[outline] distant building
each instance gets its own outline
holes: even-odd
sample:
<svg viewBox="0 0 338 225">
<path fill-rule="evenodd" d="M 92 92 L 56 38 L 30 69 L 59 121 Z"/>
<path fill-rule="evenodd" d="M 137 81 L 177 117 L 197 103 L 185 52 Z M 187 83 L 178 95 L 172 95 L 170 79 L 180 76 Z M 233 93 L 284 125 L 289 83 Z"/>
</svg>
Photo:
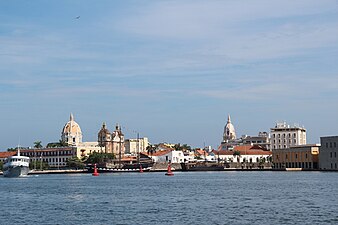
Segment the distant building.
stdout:
<svg viewBox="0 0 338 225">
<path fill-rule="evenodd" d="M 121 128 L 117 123 L 115 129 L 112 133 L 106 128 L 106 124 L 104 122 L 98 134 L 98 145 L 102 148 L 105 153 L 113 153 L 118 159 L 119 157 L 123 158 L 125 153 L 125 148 L 124 135 L 122 132 Z"/>
<path fill-rule="evenodd" d="M 153 153 L 148 156 L 151 158 L 152 158 L 153 162 L 158 163 L 164 163 L 168 162 L 175 163 L 181 163 L 185 162 L 184 159 L 185 159 L 183 151 L 178 151 L 170 149 L 167 150 L 159 151 Z"/>
<path fill-rule="evenodd" d="M 74 147 L 69 147 L 50 148 L 30 149 L 26 149 L 20 150 L 20 155 L 26 156 L 30 157 L 30 161 L 33 162 L 37 162 L 37 164 L 42 161 L 48 163 L 49 167 L 54 168 L 61 168 L 66 166 L 68 160 L 81 154 L 75 146 Z"/>
<path fill-rule="evenodd" d="M 269 161 L 272 154 L 272 152 L 267 150 L 264 148 L 258 145 L 243 145 L 239 146 L 235 146 L 233 150 L 224 150 L 214 151 L 215 157 L 218 161 L 232 162 L 245 163 L 245 162 L 252 163 L 258 163 L 262 161 L 267 162 Z"/>
<path fill-rule="evenodd" d="M 306 132 L 305 128 L 294 125 L 294 126 L 287 125 L 284 121 L 283 123 L 277 123 L 275 127 L 271 129 L 271 148 L 272 150 L 277 149 L 287 149 L 290 147 L 300 145 L 305 145 L 306 143 Z"/>
<path fill-rule="evenodd" d="M 326 137 L 320 137 L 321 143 L 319 158 L 319 168 L 322 170 L 338 170 L 338 136 L 330 136 Z"/>
<path fill-rule="evenodd" d="M 64 126 L 62 130 L 61 136 L 61 140 L 66 143 L 70 146 L 76 146 L 80 143 L 82 142 L 82 132 L 80 127 L 78 123 L 74 121 L 74 119 L 73 114 L 70 114 L 70 119 Z"/>
<path fill-rule="evenodd" d="M 265 149 L 268 150 L 270 150 L 270 135 L 266 132 L 259 132 L 258 136 L 248 136 L 246 135 L 241 137 L 241 143 L 244 145 L 259 145 Z"/>
<path fill-rule="evenodd" d="M 144 138 L 130 139 L 126 139 L 125 142 L 125 154 L 137 155 L 139 153 L 143 152 L 147 152 L 147 147 L 149 146 L 149 142 L 147 137 L 142 137 Z"/>
<path fill-rule="evenodd" d="M 279 169 L 291 168 L 314 169 L 318 169 L 319 155 L 319 151 L 320 145 L 316 144 L 308 144 L 310 145 L 305 145 L 295 146 L 287 148 L 281 149 L 273 149 L 272 152 L 273 158 L 274 168 Z"/>
<path fill-rule="evenodd" d="M 0 162 L 5 162 L 5 161 L 8 157 L 16 155 L 18 153 L 15 151 L 8 151 L 6 152 L 0 152 Z"/>
<path fill-rule="evenodd" d="M 236 134 L 234 126 L 231 122 L 231 119 L 229 114 L 228 117 L 227 122 L 224 128 L 223 137 L 221 144 L 221 148 L 224 150 L 230 150 L 234 148 L 232 147 L 239 145 L 239 140 L 236 139 Z"/>
</svg>

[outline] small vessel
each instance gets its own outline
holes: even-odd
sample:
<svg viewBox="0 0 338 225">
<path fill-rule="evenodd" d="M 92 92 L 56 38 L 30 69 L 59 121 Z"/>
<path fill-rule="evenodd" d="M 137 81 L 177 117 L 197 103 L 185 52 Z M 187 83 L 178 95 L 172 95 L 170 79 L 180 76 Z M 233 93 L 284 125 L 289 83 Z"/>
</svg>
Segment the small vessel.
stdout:
<svg viewBox="0 0 338 225">
<path fill-rule="evenodd" d="M 20 177 L 27 176 L 29 171 L 29 166 L 30 158 L 25 156 L 20 156 L 20 150 L 18 147 L 18 152 L 16 156 L 12 156 L 8 157 L 4 165 L 3 166 L 3 173 L 4 177 Z"/>
</svg>

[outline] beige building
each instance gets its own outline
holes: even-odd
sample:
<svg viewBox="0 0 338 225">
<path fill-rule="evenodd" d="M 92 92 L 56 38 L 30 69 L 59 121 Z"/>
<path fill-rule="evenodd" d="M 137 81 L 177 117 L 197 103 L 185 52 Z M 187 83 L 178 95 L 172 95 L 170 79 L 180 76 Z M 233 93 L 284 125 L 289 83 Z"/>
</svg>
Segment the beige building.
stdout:
<svg viewBox="0 0 338 225">
<path fill-rule="evenodd" d="M 123 158 L 125 153 L 125 142 L 124 135 L 121 130 L 121 127 L 117 124 L 114 131 L 112 132 L 111 132 L 106 128 L 106 124 L 104 122 L 98 134 L 98 145 L 102 148 L 105 153 L 113 153 L 118 158 Z"/>
<path fill-rule="evenodd" d="M 311 144 L 313 145 L 307 145 L 295 146 L 291 147 L 282 149 L 273 149 L 272 152 L 274 167 L 276 169 L 294 168 L 311 169 L 318 169 L 319 153 L 319 151 L 320 145 L 316 144 Z"/>
<path fill-rule="evenodd" d="M 322 170 L 338 170 L 338 136 L 331 136 L 327 137 L 321 137 L 321 144 L 319 158 L 319 168 Z"/>
<path fill-rule="evenodd" d="M 144 138 L 130 139 L 126 139 L 125 142 L 125 154 L 136 155 L 141 152 L 147 152 L 147 147 L 149 146 L 149 142 L 147 137 L 142 137 Z"/>
<path fill-rule="evenodd" d="M 271 145 L 270 145 L 272 150 L 277 149 L 287 149 L 293 146 L 301 145 L 305 145 L 306 143 L 306 132 L 305 128 L 294 125 L 294 126 L 287 125 L 286 122 L 282 122 L 284 123 L 277 123 L 275 127 L 271 129 L 271 137 L 270 142 L 271 140 Z"/>
</svg>

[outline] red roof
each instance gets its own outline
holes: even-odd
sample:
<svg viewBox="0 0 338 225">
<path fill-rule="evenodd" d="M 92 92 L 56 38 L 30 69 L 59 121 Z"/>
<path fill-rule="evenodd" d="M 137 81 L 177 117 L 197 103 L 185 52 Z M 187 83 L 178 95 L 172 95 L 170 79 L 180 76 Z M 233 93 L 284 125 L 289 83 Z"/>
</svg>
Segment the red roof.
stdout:
<svg viewBox="0 0 338 225">
<path fill-rule="evenodd" d="M 143 153 L 144 155 L 153 156 L 160 156 L 165 155 L 172 151 L 172 149 L 167 149 L 169 150 L 159 151 L 154 152 L 151 154 L 152 153 L 147 154 L 149 153 Z"/>
<path fill-rule="evenodd" d="M 224 155 L 233 155 L 236 151 L 240 153 L 240 155 L 272 155 L 272 152 L 270 151 L 265 150 L 264 148 L 258 145 L 252 145 L 254 146 L 248 145 L 242 145 L 240 146 L 236 146 L 235 145 L 234 150 L 224 150 L 214 151 L 215 154 Z"/>
<path fill-rule="evenodd" d="M 0 158 L 8 158 L 8 157 L 16 155 L 18 153 L 15 151 L 9 151 L 5 152 L 0 152 Z"/>
</svg>

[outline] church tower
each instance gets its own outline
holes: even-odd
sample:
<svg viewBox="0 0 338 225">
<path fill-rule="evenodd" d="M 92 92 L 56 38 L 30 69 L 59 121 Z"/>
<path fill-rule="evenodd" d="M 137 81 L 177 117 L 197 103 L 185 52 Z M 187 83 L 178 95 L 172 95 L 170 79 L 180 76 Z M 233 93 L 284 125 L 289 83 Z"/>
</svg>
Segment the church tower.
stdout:
<svg viewBox="0 0 338 225">
<path fill-rule="evenodd" d="M 78 123 L 74 121 L 74 118 L 72 112 L 70 115 L 70 119 L 64 126 L 61 135 L 61 140 L 71 146 L 76 146 L 80 143 L 82 142 L 82 132 L 80 127 Z"/>
<path fill-rule="evenodd" d="M 111 135 L 110 131 L 106 128 L 106 123 L 103 123 L 102 127 L 98 134 L 98 145 L 101 147 L 101 152 L 107 153 L 112 152 L 111 149 L 112 144 L 111 141 Z M 102 149 L 103 147 L 104 149 L 103 151 Z"/>
<path fill-rule="evenodd" d="M 123 157 L 125 152 L 124 139 L 124 135 L 121 130 L 121 127 L 117 124 L 116 123 L 116 128 L 112 133 L 112 153 L 114 153 L 116 157 L 117 158 L 121 158 Z"/>
<path fill-rule="evenodd" d="M 228 143 L 228 142 L 236 139 L 236 136 L 235 129 L 232 123 L 231 122 L 230 115 L 228 115 L 228 118 L 227 123 L 224 128 L 223 139 L 223 143 Z"/>
</svg>

